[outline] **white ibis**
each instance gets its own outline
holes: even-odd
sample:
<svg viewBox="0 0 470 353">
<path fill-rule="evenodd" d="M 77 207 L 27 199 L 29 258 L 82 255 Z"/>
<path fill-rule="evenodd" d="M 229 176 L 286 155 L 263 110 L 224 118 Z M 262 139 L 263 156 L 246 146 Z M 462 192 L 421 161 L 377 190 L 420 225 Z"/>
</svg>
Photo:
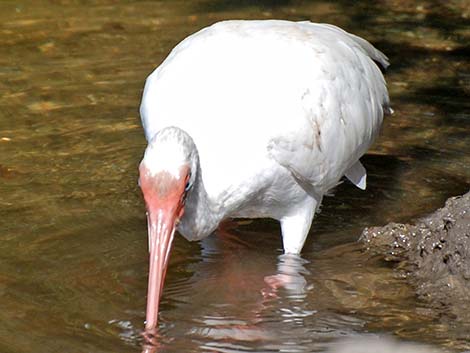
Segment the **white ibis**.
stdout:
<svg viewBox="0 0 470 353">
<path fill-rule="evenodd" d="M 301 251 L 313 219 L 325 193 L 336 185 L 344 175 L 362 190 L 366 188 L 366 172 L 359 159 L 367 150 L 378 134 L 385 113 L 391 112 L 385 80 L 378 65 L 388 67 L 388 59 L 368 42 L 333 25 L 275 20 L 259 21 L 224 21 L 203 29 L 185 39 L 175 47 L 162 64 L 147 78 L 140 110 L 148 144 L 140 168 L 140 184 L 147 207 L 150 260 L 146 321 L 146 331 L 156 329 L 159 303 L 175 230 L 189 240 L 199 240 L 211 234 L 223 219 L 240 217 L 249 218 L 269 217 L 280 221 L 284 252 L 297 254 Z"/>
</svg>

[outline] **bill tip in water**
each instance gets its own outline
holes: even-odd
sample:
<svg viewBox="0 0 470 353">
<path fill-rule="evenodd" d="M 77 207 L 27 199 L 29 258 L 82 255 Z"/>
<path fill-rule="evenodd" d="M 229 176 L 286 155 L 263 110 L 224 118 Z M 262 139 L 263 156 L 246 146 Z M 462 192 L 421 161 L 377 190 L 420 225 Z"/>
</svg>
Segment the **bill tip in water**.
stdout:
<svg viewBox="0 0 470 353">
<path fill-rule="evenodd" d="M 160 345 L 160 340 L 158 336 L 157 331 L 156 329 L 146 329 L 141 334 L 144 340 L 142 348 L 142 353 L 152 353 L 157 352 L 157 350 L 161 344 Z"/>
</svg>

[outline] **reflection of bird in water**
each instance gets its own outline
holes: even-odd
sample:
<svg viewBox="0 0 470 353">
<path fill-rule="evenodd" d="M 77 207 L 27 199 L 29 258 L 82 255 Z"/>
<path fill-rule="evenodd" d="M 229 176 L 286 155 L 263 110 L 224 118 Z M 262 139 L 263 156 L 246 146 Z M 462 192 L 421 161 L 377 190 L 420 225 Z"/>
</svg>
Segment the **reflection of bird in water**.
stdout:
<svg viewBox="0 0 470 353">
<path fill-rule="evenodd" d="M 344 175 L 362 190 L 366 185 L 366 172 L 359 160 L 377 136 L 385 112 L 390 111 L 386 84 L 377 63 L 383 67 L 388 65 L 387 58 L 366 41 L 331 25 L 270 20 L 266 21 L 225 21 L 204 29 L 182 41 L 147 79 L 141 106 L 141 116 L 148 144 L 140 168 L 140 185 L 145 199 L 148 215 L 150 262 L 146 332 L 155 332 L 159 303 L 175 228 L 188 240 L 199 240 L 211 234 L 223 219 L 240 217 L 253 218 L 268 217 L 280 220 L 285 253 L 297 254 L 301 251 L 314 215 L 327 191 L 336 185 Z"/>
<path fill-rule="evenodd" d="M 307 309 L 308 304 L 306 300 L 307 295 L 304 275 L 309 273 L 303 265 L 309 262 L 296 255 L 279 255 L 278 273 L 286 279 L 287 285 L 282 288 L 272 287 L 265 283 L 266 275 L 272 274 L 275 258 L 266 253 L 260 254 L 250 241 L 245 242 L 225 235 L 220 236 L 220 229 L 214 235 L 201 240 L 201 259 L 189 265 L 186 269 L 193 275 L 172 283 L 166 288 L 166 306 L 172 301 L 177 308 L 168 313 L 161 323 L 161 327 L 156 338 L 151 340 L 156 346 L 147 343 L 144 352 L 148 353 L 173 348 L 170 339 L 175 329 L 171 328 L 169 333 L 167 324 L 175 320 L 178 333 L 184 332 L 186 342 L 191 342 L 204 351 L 209 351 L 206 343 L 211 342 L 225 346 L 235 345 L 242 346 L 249 346 L 255 342 L 279 342 L 279 333 L 274 331 L 270 325 L 266 325 L 266 319 L 274 315 L 278 316 L 289 325 L 297 318 L 301 320 L 308 316 L 313 315 L 314 311 Z M 244 232 L 242 238 L 248 239 L 261 233 L 249 230 Z M 192 314 L 188 317 L 184 314 L 189 311 Z"/>
</svg>

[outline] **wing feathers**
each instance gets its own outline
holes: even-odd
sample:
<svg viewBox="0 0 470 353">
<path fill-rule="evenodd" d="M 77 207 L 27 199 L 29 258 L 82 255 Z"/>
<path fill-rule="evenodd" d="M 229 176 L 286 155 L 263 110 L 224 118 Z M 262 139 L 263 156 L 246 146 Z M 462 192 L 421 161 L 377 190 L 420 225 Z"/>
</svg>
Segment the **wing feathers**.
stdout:
<svg viewBox="0 0 470 353">
<path fill-rule="evenodd" d="M 345 175 L 354 185 L 363 190 L 367 189 L 366 188 L 366 179 L 367 177 L 366 170 L 359 160 L 355 164 L 346 171 Z"/>
</svg>

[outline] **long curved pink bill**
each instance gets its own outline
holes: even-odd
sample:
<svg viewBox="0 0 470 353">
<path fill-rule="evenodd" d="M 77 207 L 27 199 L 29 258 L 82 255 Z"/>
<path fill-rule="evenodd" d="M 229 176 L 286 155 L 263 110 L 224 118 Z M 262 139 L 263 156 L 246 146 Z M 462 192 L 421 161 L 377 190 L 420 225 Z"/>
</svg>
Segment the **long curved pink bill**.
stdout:
<svg viewBox="0 0 470 353">
<path fill-rule="evenodd" d="M 176 216 L 170 211 L 159 209 L 154 212 L 150 213 L 148 219 L 148 225 L 149 247 L 150 257 L 147 302 L 145 330 L 150 332 L 155 331 L 157 326 L 160 298 L 162 294 L 164 281 L 167 269 L 170 252 L 174 236 L 175 228 L 175 220 Z"/>
</svg>

